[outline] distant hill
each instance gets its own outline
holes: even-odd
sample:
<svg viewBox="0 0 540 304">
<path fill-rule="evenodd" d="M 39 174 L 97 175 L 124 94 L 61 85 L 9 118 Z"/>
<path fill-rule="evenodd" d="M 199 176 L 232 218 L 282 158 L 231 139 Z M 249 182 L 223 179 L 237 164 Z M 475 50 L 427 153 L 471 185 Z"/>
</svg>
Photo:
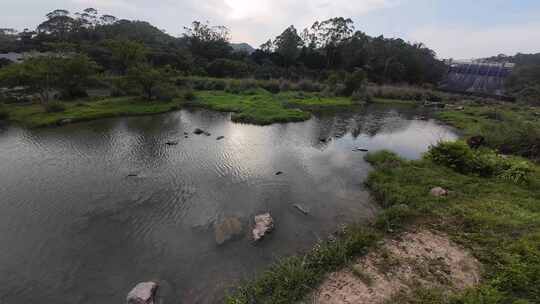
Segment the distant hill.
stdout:
<svg viewBox="0 0 540 304">
<path fill-rule="evenodd" d="M 230 43 L 231 46 L 235 52 L 247 52 L 248 54 L 252 54 L 255 50 L 252 46 L 246 43 Z"/>
</svg>

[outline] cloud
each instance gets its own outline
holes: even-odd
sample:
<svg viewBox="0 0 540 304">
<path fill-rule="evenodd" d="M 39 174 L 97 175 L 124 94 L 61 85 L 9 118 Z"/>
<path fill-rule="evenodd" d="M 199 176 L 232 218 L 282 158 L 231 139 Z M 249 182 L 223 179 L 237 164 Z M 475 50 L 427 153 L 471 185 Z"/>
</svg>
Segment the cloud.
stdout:
<svg viewBox="0 0 540 304">
<path fill-rule="evenodd" d="M 509 55 L 513 55 L 518 52 L 525 53 L 537 53 L 540 49 L 540 22 L 532 22 L 522 24 L 502 25 L 486 28 L 478 28 L 439 26 L 423 27 L 412 31 L 407 35 L 414 41 L 422 41 L 431 48 L 437 50 L 439 58 L 448 58 L 465 59 L 487 57 L 503 53 Z"/>
</svg>

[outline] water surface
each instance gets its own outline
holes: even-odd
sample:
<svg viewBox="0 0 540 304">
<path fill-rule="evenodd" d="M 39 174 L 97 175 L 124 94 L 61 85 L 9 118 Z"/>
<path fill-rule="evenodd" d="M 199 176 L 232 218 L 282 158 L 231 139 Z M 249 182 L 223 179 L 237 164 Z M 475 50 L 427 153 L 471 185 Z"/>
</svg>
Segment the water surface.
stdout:
<svg viewBox="0 0 540 304">
<path fill-rule="evenodd" d="M 363 159 L 364 153 L 351 151 L 357 147 L 373 150 L 390 149 L 407 158 L 416 159 L 436 140 L 456 138 L 452 130 L 433 121 L 418 119 L 429 114 L 407 107 L 372 106 L 360 110 L 319 116 L 302 123 L 278 124 L 264 127 L 232 123 L 228 114 L 199 110 L 186 110 L 155 116 L 107 119 L 49 129 L 28 130 L 15 127 L 0 132 L 0 244 L 0 303 L 122 303 L 131 287 L 140 281 L 157 280 L 161 283 L 160 296 L 164 303 L 212 303 L 218 301 L 225 290 L 280 257 L 309 249 L 317 240 L 325 238 L 342 223 L 367 221 L 378 211 L 363 184 L 370 169 Z M 258 245 L 253 245 L 248 238 L 250 220 L 255 214 L 269 211 L 276 220 L 276 231 Z M 219 247 L 215 241 L 213 224 L 229 217 L 236 217 L 245 224 L 244 235 Z M 211 136 L 192 135 L 194 127 L 210 131 Z M 308 217 L 292 207 L 298 203 L 310 211 Z M 168 140 L 179 140 L 178 146 L 165 145 Z"/>
</svg>

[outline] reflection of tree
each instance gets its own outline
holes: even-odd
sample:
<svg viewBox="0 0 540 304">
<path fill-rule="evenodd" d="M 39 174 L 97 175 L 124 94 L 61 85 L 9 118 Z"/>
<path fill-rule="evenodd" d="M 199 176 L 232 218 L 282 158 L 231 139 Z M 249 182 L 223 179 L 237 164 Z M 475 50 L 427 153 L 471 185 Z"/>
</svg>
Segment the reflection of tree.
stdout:
<svg viewBox="0 0 540 304">
<path fill-rule="evenodd" d="M 384 132 L 390 133 L 399 130 L 405 129 L 418 114 L 418 109 L 407 107 L 398 107 L 400 108 L 376 105 L 370 105 L 354 111 L 330 113 L 321 113 L 317 114 L 316 124 L 313 128 L 313 144 L 317 149 L 325 148 L 332 139 L 340 138 L 350 133 L 353 138 L 357 138 L 363 134 L 373 137 L 379 133 Z"/>
</svg>

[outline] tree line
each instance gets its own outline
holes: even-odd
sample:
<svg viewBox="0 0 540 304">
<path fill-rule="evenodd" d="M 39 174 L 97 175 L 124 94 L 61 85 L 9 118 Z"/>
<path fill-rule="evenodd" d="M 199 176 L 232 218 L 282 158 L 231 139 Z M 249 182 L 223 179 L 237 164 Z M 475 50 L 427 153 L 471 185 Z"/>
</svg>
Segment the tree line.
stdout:
<svg viewBox="0 0 540 304">
<path fill-rule="evenodd" d="M 50 86 L 66 72 L 57 66 L 71 66 L 69 73 L 79 73 L 80 84 L 92 73 L 111 75 L 138 75 L 140 84 L 142 76 L 157 75 L 155 70 L 181 75 L 241 78 L 272 79 L 282 78 L 291 80 L 310 79 L 320 81 L 341 81 L 364 78 L 377 83 L 436 84 L 444 76 L 445 66 L 436 56 L 435 52 L 420 43 L 410 43 L 398 38 L 372 37 L 356 29 L 352 20 L 340 17 L 317 22 L 300 32 L 292 25 L 251 53 L 234 50 L 230 43 L 230 32 L 227 27 L 196 21 L 183 28 L 184 34 L 180 37 L 174 37 L 146 22 L 120 19 L 108 14 L 100 15 L 96 9 L 89 8 L 73 14 L 66 10 L 58 9 L 46 14 L 44 21 L 33 30 L 27 29 L 21 32 L 10 29 L 0 29 L 0 52 L 26 52 L 35 51 L 54 54 L 52 62 L 41 64 L 39 58 L 32 59 L 33 67 L 26 67 L 26 74 L 42 75 L 55 74 L 46 81 Z M 62 93 L 68 97 L 76 97 L 81 90 L 74 85 L 68 89 L 63 83 Z M 5 71 L 3 78 L 10 82 L 24 82 L 20 72 L 17 77 Z M 57 67 L 42 73 L 48 67 Z M 8 63 L 0 61 L 0 67 Z M 147 89 L 149 97 L 152 90 Z"/>
</svg>

